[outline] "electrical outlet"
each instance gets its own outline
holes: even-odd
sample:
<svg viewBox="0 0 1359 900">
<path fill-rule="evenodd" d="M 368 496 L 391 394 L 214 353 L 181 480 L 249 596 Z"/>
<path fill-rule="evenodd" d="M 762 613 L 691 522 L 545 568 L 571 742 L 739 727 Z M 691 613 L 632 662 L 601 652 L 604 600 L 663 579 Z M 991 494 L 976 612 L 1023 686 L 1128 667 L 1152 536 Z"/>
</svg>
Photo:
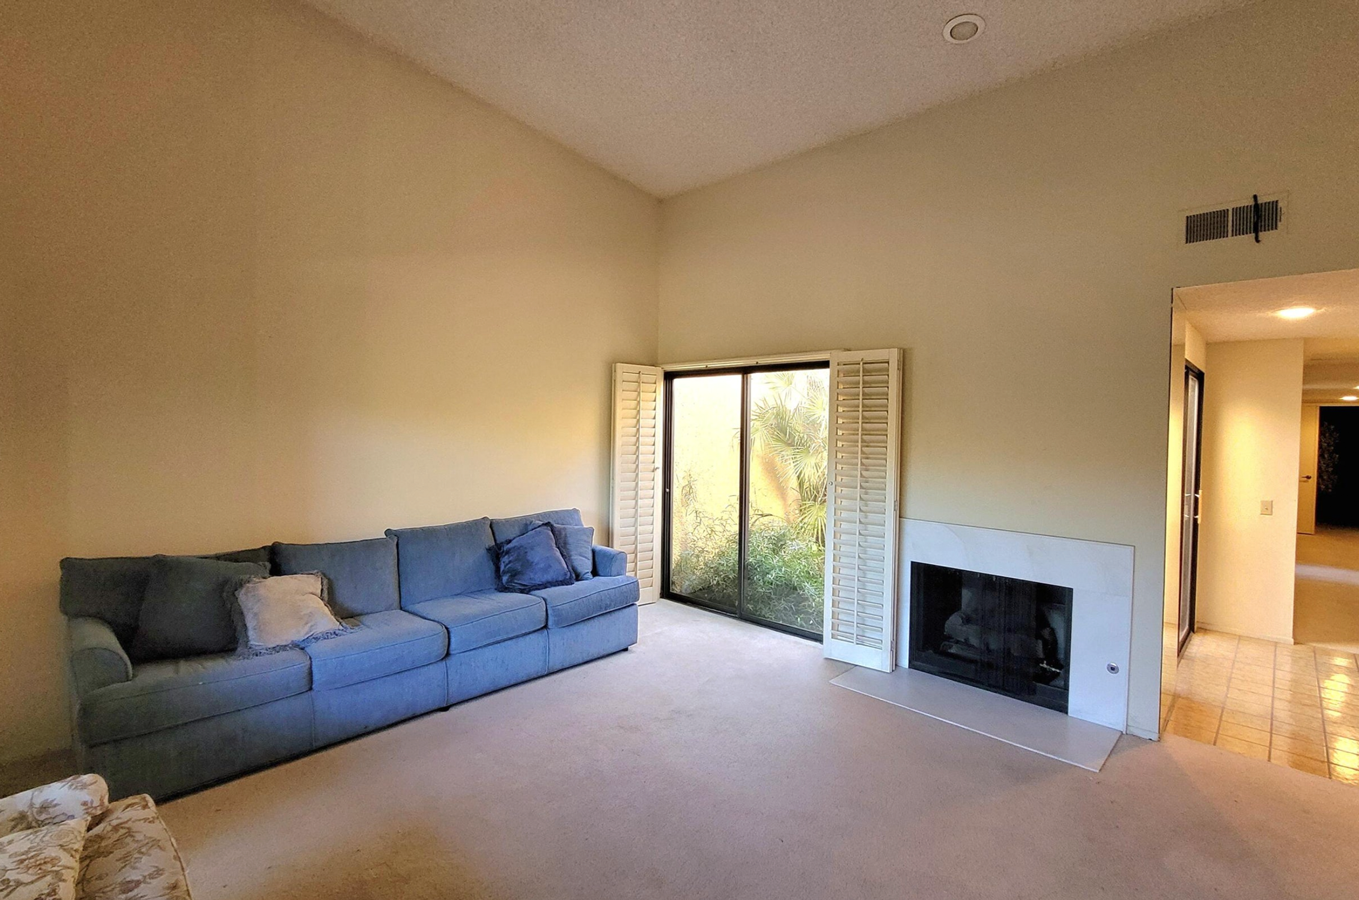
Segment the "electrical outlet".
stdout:
<svg viewBox="0 0 1359 900">
<path fill-rule="evenodd" d="M 1272 500 L 1262 500 L 1260 506 L 1260 514 L 1266 516 L 1272 516 L 1274 504 Z"/>
</svg>

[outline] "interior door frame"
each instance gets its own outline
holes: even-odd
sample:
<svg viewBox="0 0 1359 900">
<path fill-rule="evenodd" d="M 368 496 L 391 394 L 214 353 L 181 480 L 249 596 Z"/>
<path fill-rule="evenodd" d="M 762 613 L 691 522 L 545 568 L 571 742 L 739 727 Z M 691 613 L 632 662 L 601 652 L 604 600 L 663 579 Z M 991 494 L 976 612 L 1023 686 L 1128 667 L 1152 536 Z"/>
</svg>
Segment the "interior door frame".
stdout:
<svg viewBox="0 0 1359 900">
<path fill-rule="evenodd" d="M 1316 533 L 1319 487 L 1317 478 L 1319 461 L 1320 420 L 1322 408 L 1329 404 L 1304 403 L 1302 413 L 1304 443 L 1300 449 L 1300 461 L 1311 458 L 1310 474 L 1303 474 L 1301 463 L 1299 477 L 1299 517 L 1297 534 L 1312 535 Z M 1306 509 L 1302 499 L 1304 494 L 1310 494 L 1310 518 L 1305 524 L 1302 517 Z M 1309 429 L 1309 419 L 1314 420 L 1314 425 Z M 1304 529 L 1304 524 L 1311 526 Z M 1311 441 L 1305 440 L 1310 436 Z"/>
<path fill-rule="evenodd" d="M 750 376 L 755 373 L 777 371 L 829 370 L 829 360 L 802 359 L 785 362 L 770 361 L 760 363 L 667 369 L 664 374 L 661 558 L 660 596 L 820 643 L 823 635 L 751 614 L 745 608 L 750 502 Z M 739 448 L 738 598 L 735 610 L 698 598 L 674 592 L 671 585 L 672 533 L 672 497 L 674 442 L 673 415 L 674 411 L 673 386 L 676 379 L 722 375 L 741 375 L 741 398 Z"/>
<path fill-rule="evenodd" d="M 1197 389 L 1195 417 L 1193 483 L 1192 488 L 1193 502 L 1189 525 L 1191 529 L 1189 569 L 1188 628 L 1184 627 L 1182 622 L 1177 622 L 1177 655 L 1182 654 L 1189 639 L 1196 630 L 1198 555 L 1200 530 L 1203 429 L 1203 419 L 1205 376 L 1203 370 L 1192 363 L 1185 361 L 1185 396 L 1187 401 L 1188 385 L 1191 380 L 1197 381 Z M 1180 549 L 1180 580 L 1183 588 L 1186 562 L 1184 555 L 1184 540 L 1181 534 Z M 1181 497 L 1181 514 L 1188 487 L 1188 473 L 1182 470 Z M 1187 609 L 1184 598 L 1180 599 L 1179 610 Z M 1186 428 L 1182 440 L 1187 441 L 1190 435 Z M 1181 458 L 1185 455 L 1182 445 Z"/>
</svg>

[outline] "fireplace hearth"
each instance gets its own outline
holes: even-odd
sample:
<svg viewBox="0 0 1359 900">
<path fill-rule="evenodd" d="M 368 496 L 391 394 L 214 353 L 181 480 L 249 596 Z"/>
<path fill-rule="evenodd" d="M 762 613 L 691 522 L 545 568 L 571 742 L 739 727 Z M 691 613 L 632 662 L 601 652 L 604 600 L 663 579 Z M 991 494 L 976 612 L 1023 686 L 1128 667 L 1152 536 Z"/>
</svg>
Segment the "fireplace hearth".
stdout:
<svg viewBox="0 0 1359 900">
<path fill-rule="evenodd" d="M 911 563 L 909 667 L 1067 713 L 1069 705 L 1073 588 L 917 562 Z"/>
</svg>

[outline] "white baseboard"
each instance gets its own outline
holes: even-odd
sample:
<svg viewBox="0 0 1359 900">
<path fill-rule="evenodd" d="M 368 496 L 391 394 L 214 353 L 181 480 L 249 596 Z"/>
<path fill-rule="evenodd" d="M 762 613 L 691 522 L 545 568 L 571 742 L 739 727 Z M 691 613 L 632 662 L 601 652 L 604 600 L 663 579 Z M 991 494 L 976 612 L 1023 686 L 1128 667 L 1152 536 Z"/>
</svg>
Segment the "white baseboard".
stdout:
<svg viewBox="0 0 1359 900">
<path fill-rule="evenodd" d="M 1217 632 L 1255 639 L 1263 640 L 1286 644 L 1295 644 L 1292 635 L 1282 636 L 1260 633 L 1249 632 L 1220 625 L 1199 619 L 1196 624 L 1199 627 Z"/>
</svg>

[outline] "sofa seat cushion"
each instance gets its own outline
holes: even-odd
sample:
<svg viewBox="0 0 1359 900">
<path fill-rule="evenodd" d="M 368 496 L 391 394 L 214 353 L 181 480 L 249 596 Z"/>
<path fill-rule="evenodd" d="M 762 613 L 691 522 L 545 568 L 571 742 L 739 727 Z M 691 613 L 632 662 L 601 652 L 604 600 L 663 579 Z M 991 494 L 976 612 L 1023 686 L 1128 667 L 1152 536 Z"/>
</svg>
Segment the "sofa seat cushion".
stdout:
<svg viewBox="0 0 1359 900">
<path fill-rule="evenodd" d="M 443 625 L 449 632 L 449 654 L 456 654 L 530 633 L 546 627 L 546 606 L 541 598 L 528 594 L 488 591 L 427 601 L 411 607 L 410 612 Z"/>
<path fill-rule="evenodd" d="M 581 581 L 571 584 L 534 590 L 533 595 L 545 600 L 548 628 L 556 628 L 571 625 L 598 615 L 635 604 L 639 598 L 639 584 L 636 578 L 629 576 L 599 576 L 587 581 Z"/>
<path fill-rule="evenodd" d="M 307 691 L 310 686 L 310 662 L 305 652 L 291 648 L 281 652 L 246 658 L 221 654 L 149 662 L 135 665 L 132 679 L 92 691 L 80 698 L 79 722 L 81 738 L 89 746 L 150 733 L 174 726 L 267 703 Z"/>
<path fill-rule="evenodd" d="M 447 632 L 441 624 L 401 610 L 389 610 L 355 617 L 344 621 L 354 629 L 346 634 L 312 643 L 303 649 L 312 661 L 312 686 L 317 690 L 338 688 L 401 672 L 440 660 L 447 654 L 448 642 Z"/>
</svg>

